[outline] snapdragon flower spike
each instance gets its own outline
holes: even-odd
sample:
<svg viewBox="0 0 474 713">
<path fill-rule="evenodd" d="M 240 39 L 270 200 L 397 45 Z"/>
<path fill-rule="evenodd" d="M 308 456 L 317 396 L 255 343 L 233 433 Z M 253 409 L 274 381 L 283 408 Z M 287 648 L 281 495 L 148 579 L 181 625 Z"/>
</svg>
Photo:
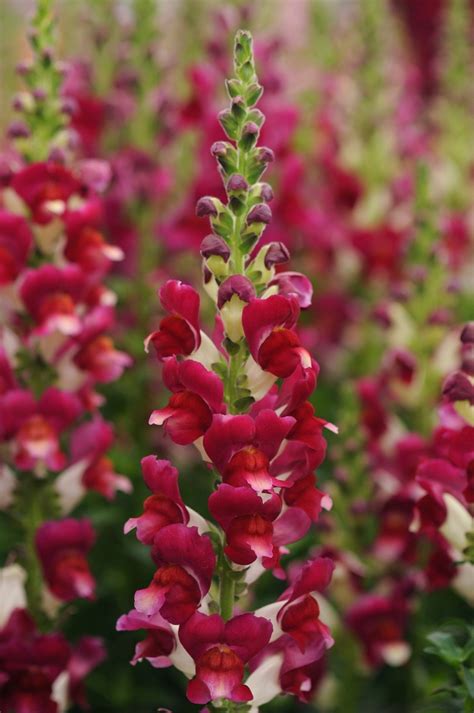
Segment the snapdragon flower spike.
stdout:
<svg viewBox="0 0 474 713">
<path fill-rule="evenodd" d="M 53 713 L 67 708 L 71 702 L 86 703 L 81 678 L 104 657 L 100 642 L 88 636 L 56 667 L 47 649 L 56 636 L 67 647 L 59 632 L 45 638 L 36 633 L 33 619 L 55 631 L 62 627 L 63 617 L 58 617 L 61 602 L 94 597 L 95 583 L 86 559 L 96 537 L 88 519 L 52 519 L 69 514 L 89 490 L 95 490 L 110 500 L 118 490 L 130 491 L 129 479 L 117 473 L 106 453 L 113 441 L 113 429 L 100 418 L 98 409 L 105 399 L 95 391 L 97 385 L 117 379 L 132 360 L 115 347 L 108 334 L 113 327 L 115 296 L 106 286 L 106 278 L 114 262 L 124 257 L 121 250 L 104 239 L 104 190 L 112 173 L 104 161 L 77 161 L 66 103 L 62 94 L 64 68 L 54 59 L 55 23 L 51 0 L 38 1 L 31 34 L 31 63 L 21 71 L 24 87 L 13 108 L 23 115 L 10 136 L 15 137 L 16 151 L 8 149 L 2 157 L 0 192 L 0 297 L 2 316 L 0 362 L 0 507 L 11 509 L 21 529 L 15 553 L 26 569 L 26 590 L 19 606 L 33 616 L 29 627 L 24 619 L 24 642 L 18 625 L 9 632 L 0 632 L 0 709 Z M 18 616 L 12 625 L 22 623 Z"/>
<path fill-rule="evenodd" d="M 323 428 L 336 428 L 315 414 L 309 399 L 315 387 L 319 367 L 301 343 L 296 330 L 300 310 L 311 305 L 312 283 L 301 273 L 276 271 L 290 260 L 284 244 L 257 245 L 273 214 L 268 204 L 274 194 L 261 178 L 274 154 L 257 144 L 264 117 L 255 106 L 262 92 L 255 73 L 250 34 L 240 31 L 235 39 L 235 78 L 226 84 L 231 104 L 218 118 L 230 142 L 218 142 L 211 147 L 227 194 L 227 203 L 208 195 L 197 201 L 196 216 L 209 219 L 212 232 L 201 243 L 205 290 L 215 303 L 216 317 L 212 340 L 200 329 L 198 292 L 191 286 L 171 279 L 160 288 L 160 299 L 166 315 L 145 344 L 153 344 L 162 367 L 162 381 L 172 394 L 167 406 L 152 412 L 149 423 L 163 426 L 164 432 L 179 446 L 193 443 L 217 482 L 208 499 L 209 520 L 200 518 L 183 503 L 178 487 L 178 474 L 169 462 L 149 456 L 142 461 L 144 479 L 152 494 L 145 502 L 143 514 L 127 521 L 125 531 L 136 529 L 138 539 L 149 547 L 157 569 L 149 586 L 135 593 L 135 610 L 119 620 L 118 628 L 147 630 L 147 638 L 137 646 L 133 662 L 145 658 L 156 668 L 173 663 L 191 679 L 187 688 L 187 700 L 200 705 L 218 701 L 217 708 L 254 701 L 252 710 L 285 690 L 308 700 L 321 670 L 321 658 L 334 641 L 321 618 L 317 595 L 329 582 L 334 567 L 328 558 L 306 564 L 278 601 L 255 613 L 235 613 L 236 600 L 266 569 L 282 580 L 286 576 L 281 560 L 289 551 L 287 546 L 305 536 L 323 508 L 330 509 L 331 499 L 317 488 L 314 471 L 323 461 L 326 447 Z M 271 670 L 272 675 L 266 695 L 260 695 Z M 251 673 L 246 681 L 246 666 Z"/>
</svg>

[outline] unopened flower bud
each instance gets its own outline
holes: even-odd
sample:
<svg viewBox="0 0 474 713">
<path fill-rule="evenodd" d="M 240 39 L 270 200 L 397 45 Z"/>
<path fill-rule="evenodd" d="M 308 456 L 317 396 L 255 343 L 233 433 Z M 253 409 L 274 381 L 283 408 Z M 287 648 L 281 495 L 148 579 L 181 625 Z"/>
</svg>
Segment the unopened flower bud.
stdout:
<svg viewBox="0 0 474 713">
<path fill-rule="evenodd" d="M 235 148 L 229 143 L 222 141 L 214 143 L 211 148 L 211 154 L 215 157 L 223 171 L 228 175 L 234 173 L 236 169 L 237 159 L 237 154 Z"/>
<path fill-rule="evenodd" d="M 238 123 L 230 110 L 227 109 L 220 112 L 218 116 L 218 120 L 226 134 L 231 140 L 236 140 L 238 136 Z"/>
<path fill-rule="evenodd" d="M 246 179 L 242 175 L 238 174 L 233 174 L 230 178 L 228 182 L 226 187 L 228 192 L 234 193 L 247 192 L 249 187 Z"/>
<path fill-rule="evenodd" d="M 52 148 L 48 156 L 48 161 L 55 163 L 62 164 L 66 164 L 66 155 L 63 149 L 57 146 Z"/>
<path fill-rule="evenodd" d="M 241 121 L 246 115 L 246 108 L 244 100 L 241 96 L 237 96 L 232 99 L 231 104 L 231 112 L 233 116 L 237 121 Z"/>
<path fill-rule="evenodd" d="M 32 93 L 35 100 L 39 102 L 43 102 L 46 98 L 47 94 L 45 90 L 41 88 L 35 88 Z"/>
<path fill-rule="evenodd" d="M 247 89 L 245 96 L 246 101 L 248 106 L 254 106 L 258 102 L 261 97 L 263 93 L 263 88 L 257 83 L 252 83 Z"/>
<path fill-rule="evenodd" d="M 250 211 L 247 216 L 247 224 L 258 223 L 269 224 L 271 220 L 272 216 L 272 212 L 269 206 L 265 203 L 261 203 L 254 206 Z"/>
<path fill-rule="evenodd" d="M 77 104 L 74 99 L 70 97 L 67 97 L 62 99 L 60 108 L 62 113 L 68 116 L 72 116 L 76 112 L 77 108 Z"/>
<path fill-rule="evenodd" d="M 248 150 L 254 147 L 257 141 L 259 136 L 260 130 L 257 124 L 253 122 L 247 122 L 244 126 L 242 130 L 241 138 L 239 144 L 243 149 Z"/>
<path fill-rule="evenodd" d="M 265 171 L 269 163 L 274 160 L 274 155 L 272 151 L 266 147 L 261 147 L 253 149 L 250 161 L 248 162 L 246 176 L 251 184 L 255 184 L 260 178 Z"/>
<path fill-rule="evenodd" d="M 266 203 L 272 202 L 274 196 L 273 191 L 271 187 L 268 183 L 262 183 L 258 185 L 259 195 L 262 200 Z"/>
<path fill-rule="evenodd" d="M 214 256 L 220 257 L 227 263 L 230 257 L 231 252 L 229 247 L 222 238 L 214 234 L 210 234 L 203 239 L 200 247 L 200 251 L 203 258 L 207 259 Z"/>
<path fill-rule="evenodd" d="M 273 151 L 267 147 L 260 147 L 257 152 L 258 159 L 262 162 L 266 163 L 270 163 L 274 161 L 275 156 Z"/>
<path fill-rule="evenodd" d="M 50 47 L 46 48 L 44 48 L 41 53 L 41 57 L 43 61 L 47 63 L 51 63 L 53 59 L 54 55 L 53 49 Z"/>
<path fill-rule="evenodd" d="M 290 254 L 286 246 L 281 242 L 274 242 L 269 245 L 267 251 L 265 255 L 264 262 L 266 268 L 271 269 L 274 265 L 288 262 L 290 258 Z"/>
<path fill-rule="evenodd" d="M 474 376 L 474 343 L 463 344 L 462 351 L 462 360 L 461 367 L 462 371 L 470 375 L 470 376 Z"/>
<path fill-rule="evenodd" d="M 18 121 L 12 121 L 8 128 L 8 134 L 9 138 L 14 139 L 26 138 L 30 136 L 30 131 L 28 127 L 24 122 Z"/>
<path fill-rule="evenodd" d="M 23 93 L 15 95 L 12 100 L 11 105 L 14 111 L 22 112 L 26 110 L 29 104 L 31 104 L 31 96 L 23 92 Z"/>
<path fill-rule="evenodd" d="M 443 395 L 449 402 L 466 401 L 474 405 L 474 386 L 466 375 L 458 371 L 448 376 L 444 382 L 442 391 Z"/>
<path fill-rule="evenodd" d="M 242 311 L 244 307 L 256 294 L 255 289 L 251 281 L 247 278 L 241 275 L 233 275 L 225 280 L 219 287 L 217 298 L 217 303 L 220 310 L 226 333 L 232 342 L 237 342 L 243 337 L 242 316 Z"/>
<path fill-rule="evenodd" d="M 237 79 L 233 78 L 225 82 L 226 87 L 230 100 L 242 94 L 243 87 L 242 83 Z"/>
<path fill-rule="evenodd" d="M 199 199 L 196 206 L 196 217 L 218 217 L 218 209 L 216 205 L 216 199 L 211 198 L 206 196 Z"/>
<path fill-rule="evenodd" d="M 222 157 L 226 155 L 228 151 L 231 147 L 227 142 L 222 141 L 218 141 L 213 143 L 210 150 L 212 155 L 215 157 Z"/>
<path fill-rule="evenodd" d="M 16 65 L 16 73 L 20 76 L 26 76 L 31 71 L 31 67 L 32 67 L 31 63 L 25 62 L 21 62 Z"/>
<path fill-rule="evenodd" d="M 474 320 L 465 325 L 463 329 L 461 334 L 460 339 L 463 344 L 474 344 Z"/>
</svg>

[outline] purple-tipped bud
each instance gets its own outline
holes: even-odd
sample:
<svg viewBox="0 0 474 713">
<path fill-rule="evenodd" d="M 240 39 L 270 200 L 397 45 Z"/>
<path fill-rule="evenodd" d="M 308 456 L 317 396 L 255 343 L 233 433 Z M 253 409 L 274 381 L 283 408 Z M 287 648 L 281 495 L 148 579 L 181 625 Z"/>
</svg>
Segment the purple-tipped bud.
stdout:
<svg viewBox="0 0 474 713">
<path fill-rule="evenodd" d="M 448 376 L 444 382 L 442 391 L 443 395 L 449 402 L 468 401 L 472 405 L 474 405 L 474 386 L 465 374 L 458 371 Z"/>
<path fill-rule="evenodd" d="M 290 254 L 286 246 L 281 242 L 275 242 L 271 243 L 266 253 L 264 260 L 264 264 L 267 269 L 271 269 L 274 265 L 288 262 L 290 258 Z"/>
<path fill-rule="evenodd" d="M 228 182 L 226 187 L 228 192 L 244 192 L 248 191 L 249 186 L 246 180 L 242 175 L 238 174 L 233 174 L 230 178 Z"/>
<path fill-rule="evenodd" d="M 474 376 L 474 344 L 468 343 L 463 345 L 462 350 L 462 363 L 461 365 L 462 371 L 470 375 L 470 376 Z"/>
<path fill-rule="evenodd" d="M 272 201 L 274 196 L 273 191 L 271 187 L 268 183 L 262 183 L 260 187 L 260 195 L 261 199 L 267 203 L 271 202 Z"/>
<path fill-rule="evenodd" d="M 16 111 L 21 112 L 25 110 L 25 102 L 22 96 L 21 95 L 17 95 L 13 97 L 11 104 L 13 110 Z"/>
<path fill-rule="evenodd" d="M 231 102 L 231 109 L 232 113 L 235 117 L 240 118 L 244 117 L 246 113 L 246 106 L 244 100 L 242 96 L 235 96 Z"/>
<path fill-rule="evenodd" d="M 20 76 L 25 76 L 30 72 L 32 67 L 31 63 L 25 62 L 21 62 L 16 65 L 16 73 Z"/>
<path fill-rule="evenodd" d="M 50 152 L 48 156 L 48 161 L 55 163 L 61 164 L 65 164 L 66 160 L 66 154 L 63 149 L 57 147 L 53 147 Z"/>
<path fill-rule="evenodd" d="M 35 88 L 32 93 L 35 100 L 39 102 L 41 102 L 45 100 L 47 96 L 47 94 L 45 90 L 41 88 Z"/>
<path fill-rule="evenodd" d="M 211 147 L 211 154 L 215 157 L 224 157 L 226 154 L 229 146 L 226 142 L 220 141 L 216 141 L 218 142 L 213 143 Z"/>
<path fill-rule="evenodd" d="M 251 121 L 246 123 L 243 127 L 239 144 L 243 149 L 248 150 L 254 148 L 257 143 L 259 135 L 259 129 L 258 125 L 254 122 Z"/>
<path fill-rule="evenodd" d="M 247 216 L 247 224 L 258 223 L 262 223 L 266 224 L 270 223 L 272 216 L 272 212 L 270 208 L 267 204 L 263 203 L 259 203 L 253 207 L 250 211 Z"/>
<path fill-rule="evenodd" d="M 196 206 L 196 217 L 217 217 L 218 211 L 214 201 L 211 197 L 206 196 L 199 199 Z"/>
<path fill-rule="evenodd" d="M 51 47 L 47 47 L 42 50 L 41 55 L 43 61 L 51 62 L 53 60 L 54 54 L 53 50 Z"/>
<path fill-rule="evenodd" d="M 449 324 L 452 318 L 452 314 L 449 309 L 445 308 L 440 308 L 433 311 L 429 317 L 428 321 L 430 325 L 445 325 Z"/>
<path fill-rule="evenodd" d="M 15 139 L 26 138 L 30 136 L 30 131 L 27 125 L 20 121 L 12 121 L 8 128 L 8 138 Z"/>
<path fill-rule="evenodd" d="M 228 262 L 231 252 L 229 247 L 222 238 L 214 234 L 210 234 L 203 239 L 200 249 L 201 256 L 206 259 L 213 256 L 218 256 L 223 258 L 224 262 Z"/>
<path fill-rule="evenodd" d="M 223 281 L 220 286 L 218 292 L 217 304 L 219 309 L 235 295 L 237 295 L 242 301 L 247 303 L 256 296 L 255 288 L 250 280 L 242 275 L 233 275 Z"/>
<path fill-rule="evenodd" d="M 463 329 L 461 334 L 460 339 L 463 344 L 474 344 L 474 320 L 465 325 Z"/>
<path fill-rule="evenodd" d="M 275 158 L 274 153 L 272 150 L 267 147 L 260 147 L 258 150 L 257 154 L 258 160 L 264 163 L 269 163 L 273 162 Z"/>
<path fill-rule="evenodd" d="M 61 105 L 61 112 L 68 116 L 72 116 L 76 112 L 77 108 L 77 103 L 74 99 L 70 97 L 62 98 Z"/>
<path fill-rule="evenodd" d="M 242 132 L 242 136 L 258 136 L 260 131 L 258 125 L 254 122 L 247 122 L 243 127 Z"/>
</svg>

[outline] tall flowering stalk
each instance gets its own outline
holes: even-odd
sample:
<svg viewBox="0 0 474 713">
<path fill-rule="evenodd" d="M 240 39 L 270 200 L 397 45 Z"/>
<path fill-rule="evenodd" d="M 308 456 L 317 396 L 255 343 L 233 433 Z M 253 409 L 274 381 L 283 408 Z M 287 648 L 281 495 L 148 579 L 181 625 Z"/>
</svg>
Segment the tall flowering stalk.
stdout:
<svg viewBox="0 0 474 713">
<path fill-rule="evenodd" d="M 114 295 L 102 284 L 114 261 L 121 258 L 121 252 L 106 242 L 101 232 L 102 200 L 98 192 L 105 187 L 109 167 L 98 161 L 75 162 L 68 125 L 70 107 L 61 95 L 62 65 L 53 58 L 54 22 L 49 0 L 39 0 L 31 34 L 32 61 L 18 68 L 27 86 L 13 101 L 20 118 L 9 129 L 18 149 L 2 156 L 2 180 L 0 188 L 0 452 L 0 503 L 12 537 L 7 565 L 0 572 L 0 710 L 48 713 L 65 710 L 72 701 L 84 704 L 83 677 L 105 656 L 101 640 L 86 635 L 72 648 L 60 631 L 67 608 L 77 598 L 94 599 L 96 584 L 86 559 L 96 537 L 89 518 L 76 519 L 68 515 L 88 491 L 96 491 L 111 500 L 117 490 L 130 490 L 129 480 L 116 473 L 106 453 L 113 440 L 113 427 L 102 419 L 98 410 L 104 399 L 96 392 L 96 386 L 116 379 L 131 360 L 115 348 L 107 333 L 114 321 Z"/>
<path fill-rule="evenodd" d="M 321 431 L 329 424 L 316 416 L 308 399 L 315 387 L 319 367 L 300 343 L 296 329 L 299 312 L 311 304 L 311 284 L 304 275 L 279 269 L 290 257 L 283 243 L 260 244 L 262 234 L 271 217 L 272 189 L 260 179 L 274 156 L 270 149 L 256 146 L 265 116 L 255 107 L 263 91 L 256 77 L 250 33 L 239 30 L 234 43 L 235 77 L 226 83 L 231 106 L 218 117 L 229 141 L 219 141 L 211 147 L 227 192 L 227 203 L 208 195 L 197 202 L 197 216 L 209 219 L 212 231 L 201 244 L 205 288 L 217 307 L 213 339 L 200 329 L 200 298 L 194 287 L 171 279 L 160 288 L 160 300 L 166 315 L 146 342 L 163 365 L 163 381 L 172 394 L 166 406 L 151 413 L 150 424 L 163 426 L 166 435 L 177 445 L 195 444 L 215 484 L 208 500 L 209 519 L 188 508 L 180 496 L 178 471 L 168 462 L 148 455 L 142 462 L 144 479 L 151 492 L 144 505 L 144 513 L 126 523 L 125 532 L 135 529 L 139 540 L 150 547 L 156 570 L 149 585 L 135 593 L 135 609 L 119 619 L 118 630 L 146 629 L 148 637 L 137 645 L 133 663 L 145 658 L 157 668 L 173 664 L 188 676 L 187 697 L 192 703 L 207 704 L 206 710 L 254 710 L 284 691 L 309 701 L 321 656 L 333 643 L 328 627 L 320 620 L 320 595 L 331 579 L 333 565 L 330 559 L 318 557 L 293 570 L 279 600 L 255 611 L 245 611 L 253 602 L 252 585 L 266 569 L 282 580 L 287 576 L 280 558 L 289 552 L 288 546 L 305 536 L 323 507 L 330 507 L 330 499 L 317 488 L 313 471 L 324 459 L 326 444 Z"/>
</svg>

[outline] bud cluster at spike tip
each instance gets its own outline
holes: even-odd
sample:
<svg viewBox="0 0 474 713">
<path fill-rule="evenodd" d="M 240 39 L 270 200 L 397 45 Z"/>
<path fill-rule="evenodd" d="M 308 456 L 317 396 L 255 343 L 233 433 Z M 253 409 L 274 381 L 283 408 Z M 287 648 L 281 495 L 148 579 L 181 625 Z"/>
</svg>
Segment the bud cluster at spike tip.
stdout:
<svg viewBox="0 0 474 713">
<path fill-rule="evenodd" d="M 61 71 L 52 53 L 55 23 L 49 2 L 39 2 L 30 39 L 34 56 L 25 75 L 26 89 L 16 106 L 29 130 L 10 132 L 10 138 L 19 139 L 3 157 L 0 195 L 0 507 L 18 528 L 18 540 L 6 566 L 0 570 L 0 710 L 60 713 L 73 704 L 87 706 L 82 679 L 106 657 L 102 640 L 86 635 L 72 648 L 61 631 L 66 614 L 63 606 L 79 599 L 95 599 L 96 582 L 87 559 L 96 537 L 90 518 L 71 516 L 72 511 L 90 490 L 112 501 L 117 491 L 131 491 L 129 479 L 117 473 L 107 453 L 114 440 L 113 427 L 102 418 L 99 408 L 105 400 L 96 388 L 117 379 L 131 362 L 129 355 L 117 349 L 109 335 L 115 320 L 115 294 L 104 285 L 113 264 L 124 257 L 120 249 L 106 241 L 103 231 L 104 205 L 100 191 L 104 189 L 110 172 L 106 163 L 96 160 L 78 161 L 68 142 L 67 117 L 61 106 Z"/>
<path fill-rule="evenodd" d="M 242 613 L 243 596 L 266 569 L 282 580 L 287 577 L 282 559 L 289 551 L 287 546 L 305 536 L 323 509 L 330 509 L 332 500 L 317 487 L 314 472 L 324 459 L 326 447 L 323 428 L 336 429 L 316 414 L 308 399 L 316 386 L 319 367 L 301 343 L 296 329 L 300 310 L 311 305 L 312 283 L 302 274 L 282 270 L 290 256 L 282 243 L 259 244 L 271 216 L 272 190 L 260 180 L 273 156 L 270 148 L 256 146 L 265 116 L 255 107 L 263 91 L 255 73 L 251 35 L 239 30 L 234 45 L 235 78 L 226 83 L 231 106 L 218 115 L 227 138 L 211 146 L 227 195 L 227 203 L 209 195 L 198 200 L 196 215 L 209 220 L 212 233 L 202 241 L 204 288 L 216 306 L 215 330 L 211 338 L 200 326 L 200 294 L 190 285 L 171 279 L 160 287 L 159 295 L 164 314 L 156 330 L 146 340 L 146 347 L 162 364 L 162 379 L 171 394 L 167 405 L 152 412 L 149 424 L 162 426 L 165 435 L 178 445 L 194 444 L 206 465 L 202 478 L 215 477 L 216 485 L 208 500 L 209 519 L 187 507 L 180 494 L 178 471 L 167 461 L 148 456 L 142 460 L 143 476 L 151 494 L 145 501 L 142 514 L 127 521 L 125 532 L 135 529 L 137 538 L 148 547 L 156 569 L 149 584 L 135 593 L 135 608 L 118 620 L 118 630 L 146 630 L 146 638 L 137 645 L 132 663 L 145 659 L 158 668 L 172 664 L 188 676 L 187 697 L 193 703 L 220 707 L 227 701 L 254 711 L 283 691 L 308 701 L 321 657 L 334 641 L 320 615 L 321 593 L 330 583 L 334 563 L 324 556 L 311 559 L 293 576 L 278 602 L 253 612 Z"/>
</svg>

